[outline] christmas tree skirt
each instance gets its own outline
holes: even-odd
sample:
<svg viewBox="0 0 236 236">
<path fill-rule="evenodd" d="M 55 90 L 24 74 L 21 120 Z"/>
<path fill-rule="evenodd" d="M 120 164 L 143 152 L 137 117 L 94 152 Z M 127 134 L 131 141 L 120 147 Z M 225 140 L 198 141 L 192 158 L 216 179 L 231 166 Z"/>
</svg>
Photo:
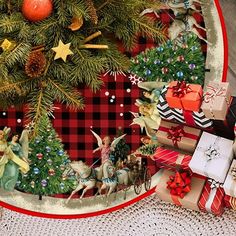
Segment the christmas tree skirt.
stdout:
<svg viewBox="0 0 236 236">
<path fill-rule="evenodd" d="M 74 199 L 68 204 L 66 203 L 66 199 L 61 198 L 47 197 L 45 196 L 40 202 L 37 196 L 20 192 L 16 190 L 11 193 L 5 191 L 1 189 L 0 191 L 1 199 L 4 203 L 3 202 L 3 206 L 10 208 L 12 207 L 19 210 L 32 215 L 36 211 L 38 216 L 45 216 L 45 214 L 54 215 L 54 217 L 59 218 L 62 216 L 70 218 L 79 217 L 80 214 L 81 217 L 86 216 L 98 215 L 102 214 L 122 208 L 138 201 L 154 193 L 153 189 L 157 184 L 160 178 L 160 173 L 157 173 L 152 176 L 152 183 L 150 192 L 145 192 L 143 184 L 142 186 L 142 190 L 138 198 L 132 186 L 127 192 L 126 199 L 124 199 L 124 191 L 119 191 L 117 194 L 113 193 L 109 198 L 109 202 L 108 205 L 105 196 L 88 197 L 81 199 Z"/>
<path fill-rule="evenodd" d="M 45 217 L 61 218 L 75 218 L 91 216 L 102 214 L 127 206 L 153 194 L 160 177 L 156 163 L 150 157 L 150 153 L 155 151 L 156 145 L 146 149 L 144 141 L 148 132 L 148 128 L 144 133 L 145 121 L 141 130 L 138 122 L 140 109 L 137 105 L 141 96 L 141 89 L 137 86 L 144 79 L 122 71 L 114 72 L 109 69 L 99 77 L 103 83 L 99 91 L 92 91 L 89 79 L 90 73 L 86 74 L 87 84 L 81 84 L 75 83 L 81 94 L 69 94 L 80 101 L 84 100 L 84 109 L 76 111 L 67 107 L 67 97 L 59 96 L 55 97 L 62 102 L 53 103 L 50 112 L 46 109 L 51 115 L 51 119 L 43 115 L 37 127 L 42 133 L 31 140 L 29 159 L 17 164 L 22 168 L 15 169 L 17 178 L 13 192 L 9 186 L 4 189 L 0 188 L 0 204 L 4 207 L 28 214 Z M 207 30 L 199 29 L 200 35 L 209 42 L 207 43 L 203 40 L 199 40 L 205 71 L 205 79 L 202 84 L 205 91 L 208 83 L 214 80 L 218 82 L 226 81 L 227 62 L 223 60 L 227 57 L 224 24 L 218 0 L 214 0 L 196 7 L 201 10 L 201 14 L 194 13 L 195 21 Z M 136 179 L 130 184 L 125 196 L 124 189 L 111 194 L 107 199 L 104 194 L 95 196 L 95 188 L 91 188 L 80 200 L 82 190 L 75 193 L 71 199 L 67 202 L 70 195 L 78 185 L 78 180 L 76 174 L 71 172 L 77 168 L 84 168 L 80 178 L 87 171 L 86 167 L 96 168 L 102 165 L 109 157 L 119 170 L 119 163 L 136 171 L 137 166 L 126 166 L 126 157 L 131 161 L 133 152 L 142 166 L 141 177 Z M 26 123 L 31 129 L 25 114 L 33 115 L 38 106 L 30 113 L 28 105 L 21 108 L 10 106 L 10 108 L 0 111 L 0 128 L 9 127 L 15 132 L 21 133 Z M 40 76 L 46 67 L 44 57 L 41 53 L 41 49 L 36 49 L 37 53 L 30 56 L 24 70 L 28 77 Z M 129 52 L 122 47 L 120 41 L 118 45 L 120 50 L 123 54 L 134 58 L 146 49 L 161 46 L 156 44 L 150 39 L 139 37 L 137 45 Z M 55 61 L 60 60 L 65 62 L 74 56 L 70 48 L 71 44 L 60 41 L 52 49 L 55 54 Z M 91 40 L 97 39 L 101 34 L 97 32 L 90 37 L 85 38 L 81 47 L 85 49 L 94 49 L 102 50 L 107 49 L 106 40 L 97 41 L 99 47 L 87 43 Z M 160 21 L 168 28 L 173 19 L 174 13 L 170 10 L 160 10 Z M 97 19 L 93 9 L 93 1 L 88 1 L 90 18 L 96 26 Z M 73 18 L 72 24 L 67 28 L 74 28 L 83 23 L 83 18 Z M 38 20 L 32 18 L 28 11 L 23 8 L 22 10 L 25 18 L 33 22 Z M 63 73 L 72 73 L 68 67 L 66 71 L 51 72 L 63 77 Z M 14 158 L 8 163 L 13 169 L 17 159 L 13 153 Z M 42 94 L 31 95 L 30 103 L 39 98 Z M 41 81 L 38 85 L 43 93 L 47 86 Z M 48 83 L 59 88 L 60 84 L 55 84 L 48 76 Z M 95 171 L 91 170 L 89 177 L 93 177 L 102 169 Z M 152 124 L 157 131 L 159 116 Z M 100 65 L 96 64 L 91 73 L 100 74 L 96 71 Z M 190 63 L 189 67 L 191 71 L 197 66 L 193 63 L 185 62 Z M 105 142 L 109 142 L 111 149 L 106 150 Z M 168 73 L 169 68 L 164 68 L 162 74 Z M 86 61 L 83 68 L 90 64 Z M 49 5 L 48 14 L 52 14 Z M 38 65 L 38 58 L 43 68 Z M 107 178 L 107 185 L 112 177 Z M 181 77 L 181 71 L 176 74 Z M 95 53 L 99 58 L 100 52 Z M 41 103 L 46 105 L 47 100 Z M 125 169 L 122 174 L 127 174 Z M 35 68 L 39 69 L 36 74 Z M 104 72 L 104 68 L 99 70 Z M 140 149 L 141 144 L 144 148 Z M 73 63 L 77 62 L 75 58 Z"/>
</svg>

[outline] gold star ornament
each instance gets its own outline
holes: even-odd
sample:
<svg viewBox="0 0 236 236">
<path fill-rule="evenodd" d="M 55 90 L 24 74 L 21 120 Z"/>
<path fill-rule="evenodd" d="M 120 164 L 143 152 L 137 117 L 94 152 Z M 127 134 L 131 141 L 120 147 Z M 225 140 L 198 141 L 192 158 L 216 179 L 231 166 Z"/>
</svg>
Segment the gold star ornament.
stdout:
<svg viewBox="0 0 236 236">
<path fill-rule="evenodd" d="M 60 58 L 65 62 L 66 62 L 67 56 L 72 55 L 73 53 L 70 49 L 70 47 L 71 43 L 64 44 L 60 39 L 59 41 L 59 45 L 56 47 L 52 48 L 52 50 L 56 52 L 56 54 L 54 58 L 54 60 L 56 60 Z"/>
</svg>

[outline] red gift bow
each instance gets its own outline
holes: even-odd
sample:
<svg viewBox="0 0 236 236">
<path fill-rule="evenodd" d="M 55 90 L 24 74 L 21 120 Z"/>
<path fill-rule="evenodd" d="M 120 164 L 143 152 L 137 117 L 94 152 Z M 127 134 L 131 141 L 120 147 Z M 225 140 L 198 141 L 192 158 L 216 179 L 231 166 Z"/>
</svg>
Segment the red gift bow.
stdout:
<svg viewBox="0 0 236 236">
<path fill-rule="evenodd" d="M 187 172 L 182 172 L 184 173 L 175 172 L 177 173 L 173 176 L 170 176 L 169 179 L 170 179 L 167 183 L 167 189 L 170 189 L 170 194 L 176 196 L 180 197 L 182 200 L 187 193 L 191 191 L 191 178 Z"/>
<path fill-rule="evenodd" d="M 185 136 L 185 132 L 183 128 L 183 126 L 179 125 L 180 126 L 172 127 L 167 131 L 167 138 L 172 140 L 173 144 L 176 146 L 178 146 L 178 142 L 180 142 L 182 138 L 183 137 Z"/>
<path fill-rule="evenodd" d="M 204 98 L 204 102 L 207 103 L 208 103 L 214 100 L 214 98 L 215 98 L 219 96 L 223 96 L 224 94 L 224 97 L 226 92 L 225 88 L 219 87 L 221 88 L 216 88 L 212 86 L 208 85 L 210 86 L 207 86 L 207 88 L 208 92 L 205 94 Z"/>
<path fill-rule="evenodd" d="M 178 84 L 172 87 L 173 91 L 171 92 L 173 92 L 173 96 L 175 97 L 179 97 L 180 98 L 184 97 L 187 93 L 192 92 L 192 88 L 191 90 L 189 83 L 188 85 L 185 81 L 179 81 L 176 83 Z"/>
</svg>

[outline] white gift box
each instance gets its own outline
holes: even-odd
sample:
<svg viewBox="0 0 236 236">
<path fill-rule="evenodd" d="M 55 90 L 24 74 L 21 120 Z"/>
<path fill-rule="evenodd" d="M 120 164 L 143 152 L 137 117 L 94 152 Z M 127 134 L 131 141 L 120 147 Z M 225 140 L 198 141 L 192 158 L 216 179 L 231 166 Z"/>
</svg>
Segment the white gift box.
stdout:
<svg viewBox="0 0 236 236">
<path fill-rule="evenodd" d="M 223 183 L 228 171 L 233 158 L 233 150 L 232 146 L 234 141 L 227 139 L 205 132 L 203 132 L 199 142 L 190 162 L 189 166 L 193 172 L 213 179 L 216 181 Z"/>
<path fill-rule="evenodd" d="M 232 171 L 233 167 L 236 167 L 236 160 L 233 160 L 232 164 L 227 175 L 225 182 L 223 186 L 224 189 L 226 194 L 232 196 L 232 197 L 236 197 L 236 177 L 235 180 L 232 174 Z"/>
</svg>

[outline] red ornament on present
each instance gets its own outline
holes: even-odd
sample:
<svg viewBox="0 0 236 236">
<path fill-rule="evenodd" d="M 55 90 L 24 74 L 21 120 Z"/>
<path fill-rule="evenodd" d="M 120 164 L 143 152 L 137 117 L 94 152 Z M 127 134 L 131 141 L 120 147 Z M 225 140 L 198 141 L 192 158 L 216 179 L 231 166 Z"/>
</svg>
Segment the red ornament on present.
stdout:
<svg viewBox="0 0 236 236">
<path fill-rule="evenodd" d="M 38 153 L 37 155 L 36 153 L 36 157 L 40 160 L 43 158 L 43 154 L 42 153 Z"/>
<path fill-rule="evenodd" d="M 35 22 L 43 20 L 50 16 L 53 10 L 53 5 L 52 0 L 24 0 L 22 6 L 22 12 L 23 14 L 26 19 L 32 22 Z"/>
<path fill-rule="evenodd" d="M 187 193 L 191 191 L 191 176 L 186 172 L 181 173 L 177 172 L 176 172 L 174 176 L 170 176 L 169 179 L 170 179 L 167 183 L 167 189 L 169 189 L 171 195 L 181 197 L 179 198 L 184 198 L 184 197 Z"/>
</svg>

